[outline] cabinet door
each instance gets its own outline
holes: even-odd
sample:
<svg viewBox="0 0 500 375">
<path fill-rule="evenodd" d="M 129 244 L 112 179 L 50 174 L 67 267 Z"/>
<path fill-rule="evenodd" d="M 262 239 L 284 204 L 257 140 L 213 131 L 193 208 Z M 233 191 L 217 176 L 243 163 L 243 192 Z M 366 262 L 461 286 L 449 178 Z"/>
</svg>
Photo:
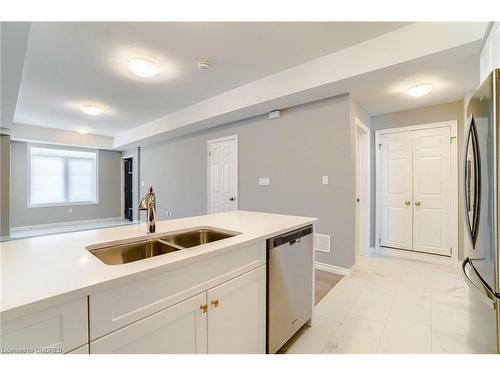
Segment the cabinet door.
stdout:
<svg viewBox="0 0 500 375">
<path fill-rule="evenodd" d="M 383 246 L 412 250 L 412 227 L 413 223 L 412 186 L 412 136 L 411 132 L 400 132 L 381 135 L 380 166 L 380 217 L 381 223 L 380 244 Z"/>
<path fill-rule="evenodd" d="M 207 302 L 209 307 L 208 322 L 208 352 L 212 354 L 219 353 L 237 353 L 241 354 L 254 353 L 265 354 L 266 332 L 266 266 L 265 265 L 207 291 Z"/>
<path fill-rule="evenodd" d="M 83 298 L 61 305 L 55 306 L 45 310 L 35 312 L 13 319 L 2 319 L 0 331 L 0 349 L 5 353 L 66 353 L 87 343 L 88 341 L 88 317 L 87 298 Z"/>
<path fill-rule="evenodd" d="M 414 178 L 414 219 L 413 250 L 417 251 L 450 256 L 451 249 L 450 219 L 451 215 L 450 172 L 450 127 L 437 128 L 415 131 L 413 137 L 413 150 L 414 156 L 413 160 Z"/>
<path fill-rule="evenodd" d="M 146 354 L 188 354 L 207 353 L 207 341 L 206 320 L 207 314 L 199 307 L 206 304 L 206 293 L 204 292 L 132 324 L 90 343 L 90 350 L 92 354 L 99 353 Z"/>
</svg>

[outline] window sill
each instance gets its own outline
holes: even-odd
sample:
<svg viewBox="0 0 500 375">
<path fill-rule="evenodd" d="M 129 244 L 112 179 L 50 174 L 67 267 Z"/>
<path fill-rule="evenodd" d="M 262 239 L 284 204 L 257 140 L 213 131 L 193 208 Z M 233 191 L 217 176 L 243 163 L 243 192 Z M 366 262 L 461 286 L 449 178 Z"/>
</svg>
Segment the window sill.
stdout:
<svg viewBox="0 0 500 375">
<path fill-rule="evenodd" d="M 94 201 L 92 202 L 68 202 L 60 203 L 32 204 L 28 204 L 27 208 L 40 208 L 59 207 L 70 207 L 74 206 L 91 205 L 96 205 L 100 203 L 98 201 Z"/>
</svg>

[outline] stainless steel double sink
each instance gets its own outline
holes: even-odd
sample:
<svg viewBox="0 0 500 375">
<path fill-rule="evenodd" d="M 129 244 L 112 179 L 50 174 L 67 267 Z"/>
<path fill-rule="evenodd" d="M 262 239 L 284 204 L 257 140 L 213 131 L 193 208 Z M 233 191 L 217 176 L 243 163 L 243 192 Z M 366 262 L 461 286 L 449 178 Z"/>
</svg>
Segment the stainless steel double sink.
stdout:
<svg viewBox="0 0 500 375">
<path fill-rule="evenodd" d="M 207 228 L 201 228 L 168 235 L 161 235 L 155 238 L 137 241 L 132 241 L 115 245 L 92 246 L 87 249 L 90 252 L 104 263 L 110 265 L 116 265 L 128 263 L 189 248 L 213 242 L 232 237 L 238 234 L 217 229 Z"/>
</svg>

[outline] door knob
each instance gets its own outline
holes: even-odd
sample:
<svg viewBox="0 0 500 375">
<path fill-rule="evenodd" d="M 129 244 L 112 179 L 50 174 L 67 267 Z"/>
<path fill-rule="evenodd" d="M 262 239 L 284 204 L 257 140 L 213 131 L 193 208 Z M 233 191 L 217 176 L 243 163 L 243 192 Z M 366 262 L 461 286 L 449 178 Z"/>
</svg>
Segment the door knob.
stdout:
<svg viewBox="0 0 500 375">
<path fill-rule="evenodd" d="M 235 201 L 236 198 L 234 197 L 230 197 L 229 200 L 231 201 Z"/>
<path fill-rule="evenodd" d="M 420 206 L 422 204 L 418 201 L 416 201 L 415 204 L 416 206 Z"/>
<path fill-rule="evenodd" d="M 411 201 L 405 201 L 405 205 L 408 206 L 411 204 Z"/>
<path fill-rule="evenodd" d="M 202 304 L 204 305 L 200 305 L 200 309 L 202 313 L 206 313 L 208 309 L 208 308 L 207 304 Z"/>
<path fill-rule="evenodd" d="M 211 300 L 211 303 L 215 309 L 216 308 L 219 306 L 219 300 L 217 299 L 213 300 Z"/>
</svg>

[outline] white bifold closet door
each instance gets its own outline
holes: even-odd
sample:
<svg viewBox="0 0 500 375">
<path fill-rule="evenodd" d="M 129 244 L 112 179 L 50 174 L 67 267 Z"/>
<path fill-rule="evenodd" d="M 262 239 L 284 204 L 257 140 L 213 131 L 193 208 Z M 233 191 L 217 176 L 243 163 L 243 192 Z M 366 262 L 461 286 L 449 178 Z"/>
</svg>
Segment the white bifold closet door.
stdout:
<svg viewBox="0 0 500 375">
<path fill-rule="evenodd" d="M 446 127 L 415 131 L 413 135 L 413 168 L 414 182 L 413 186 L 414 206 L 413 237 L 413 250 L 423 252 L 445 255 L 451 255 L 450 210 L 451 212 L 450 175 L 450 129 Z"/>
<path fill-rule="evenodd" d="M 380 162 L 380 185 L 381 222 L 380 245 L 383 246 L 447 256 L 451 254 L 451 243 L 450 222 L 451 218 L 450 151 L 450 127 L 442 127 L 429 129 L 385 134 L 381 135 Z"/>
<path fill-rule="evenodd" d="M 412 141 L 410 132 L 382 134 L 381 139 L 380 159 L 381 203 L 381 245 L 384 246 L 412 250 L 413 215 L 411 202 L 412 200 Z"/>
</svg>

